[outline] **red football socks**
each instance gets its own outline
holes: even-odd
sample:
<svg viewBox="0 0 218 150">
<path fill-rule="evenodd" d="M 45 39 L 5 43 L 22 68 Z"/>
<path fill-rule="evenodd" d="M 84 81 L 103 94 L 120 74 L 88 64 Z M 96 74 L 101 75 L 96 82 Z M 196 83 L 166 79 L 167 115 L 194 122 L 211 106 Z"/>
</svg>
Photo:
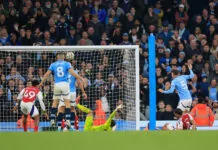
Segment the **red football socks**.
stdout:
<svg viewBox="0 0 218 150">
<path fill-rule="evenodd" d="M 35 126 L 34 128 L 34 132 L 38 132 L 38 126 Z"/>
</svg>

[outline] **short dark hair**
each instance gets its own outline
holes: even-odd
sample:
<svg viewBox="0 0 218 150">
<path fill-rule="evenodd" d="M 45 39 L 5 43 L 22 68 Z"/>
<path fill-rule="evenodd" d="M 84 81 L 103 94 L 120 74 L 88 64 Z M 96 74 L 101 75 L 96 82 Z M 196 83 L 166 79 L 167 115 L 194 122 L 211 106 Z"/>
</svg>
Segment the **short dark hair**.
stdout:
<svg viewBox="0 0 218 150">
<path fill-rule="evenodd" d="M 180 70 L 174 69 L 173 68 L 172 73 L 175 75 L 179 75 L 180 72 L 178 71 Z"/>
<path fill-rule="evenodd" d="M 112 128 L 113 127 L 116 125 L 116 122 L 113 120 L 112 119 L 110 127 Z"/>
<path fill-rule="evenodd" d="M 184 112 L 180 109 L 178 108 L 173 112 L 176 114 L 180 115 L 180 117 L 183 113 Z"/>
<path fill-rule="evenodd" d="M 64 55 L 65 57 L 65 53 L 63 52 L 60 52 L 56 53 L 56 59 L 58 55 Z"/>
<path fill-rule="evenodd" d="M 37 80 L 33 80 L 32 82 L 32 86 L 36 86 L 40 84 L 41 83 Z"/>
<path fill-rule="evenodd" d="M 205 98 L 203 97 L 199 97 L 198 99 L 198 103 L 204 104 L 205 102 Z"/>
</svg>

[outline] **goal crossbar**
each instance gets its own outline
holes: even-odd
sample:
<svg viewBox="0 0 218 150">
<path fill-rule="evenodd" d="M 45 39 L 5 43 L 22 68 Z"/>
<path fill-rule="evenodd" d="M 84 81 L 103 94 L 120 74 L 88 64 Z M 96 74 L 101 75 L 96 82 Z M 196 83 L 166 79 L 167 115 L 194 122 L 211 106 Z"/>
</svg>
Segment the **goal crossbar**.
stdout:
<svg viewBox="0 0 218 150">
<path fill-rule="evenodd" d="M 14 51 L 25 50 L 38 51 L 42 51 L 47 50 L 45 51 L 50 51 L 59 50 L 57 51 L 64 50 L 62 51 L 71 50 L 77 51 L 88 50 L 93 51 L 102 49 L 106 50 L 110 50 L 117 49 L 117 50 L 122 49 L 136 49 L 134 50 L 139 51 L 139 47 L 136 45 L 122 45 L 114 46 L 116 45 L 112 45 L 110 46 L 2 46 L 0 47 L 0 51 Z"/>
</svg>

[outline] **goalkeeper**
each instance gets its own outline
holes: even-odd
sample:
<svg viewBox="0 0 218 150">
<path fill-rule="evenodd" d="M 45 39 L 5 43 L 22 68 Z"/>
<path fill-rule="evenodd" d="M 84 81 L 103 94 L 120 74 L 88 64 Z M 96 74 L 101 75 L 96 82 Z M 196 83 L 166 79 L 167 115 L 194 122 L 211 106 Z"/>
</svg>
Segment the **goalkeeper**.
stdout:
<svg viewBox="0 0 218 150">
<path fill-rule="evenodd" d="M 114 117 L 117 111 L 122 108 L 122 105 L 117 106 L 117 107 L 110 115 L 106 122 L 102 125 L 97 126 L 93 126 L 93 111 L 88 108 L 87 108 L 84 106 L 79 104 L 80 96 L 78 96 L 76 100 L 77 106 L 77 108 L 81 110 L 82 112 L 87 113 L 87 114 L 84 127 L 84 131 L 115 131 L 116 129 L 116 124 L 114 120 L 112 120 Z"/>
</svg>

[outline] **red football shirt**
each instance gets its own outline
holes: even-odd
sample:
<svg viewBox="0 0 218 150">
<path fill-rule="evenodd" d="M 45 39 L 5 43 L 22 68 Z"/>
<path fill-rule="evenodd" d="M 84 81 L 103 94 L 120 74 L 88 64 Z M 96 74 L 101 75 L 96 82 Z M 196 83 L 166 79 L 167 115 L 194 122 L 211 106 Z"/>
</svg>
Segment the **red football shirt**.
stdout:
<svg viewBox="0 0 218 150">
<path fill-rule="evenodd" d="M 36 100 L 37 96 L 40 91 L 38 88 L 34 87 L 28 87 L 24 89 L 24 91 L 22 101 L 27 103 L 28 102 L 34 102 Z"/>
<path fill-rule="evenodd" d="M 186 130 L 190 130 L 192 125 L 191 122 L 193 119 L 193 117 L 189 114 L 185 113 L 187 114 L 183 114 L 181 118 L 178 120 L 177 124 L 177 128 L 180 129 Z"/>
</svg>

